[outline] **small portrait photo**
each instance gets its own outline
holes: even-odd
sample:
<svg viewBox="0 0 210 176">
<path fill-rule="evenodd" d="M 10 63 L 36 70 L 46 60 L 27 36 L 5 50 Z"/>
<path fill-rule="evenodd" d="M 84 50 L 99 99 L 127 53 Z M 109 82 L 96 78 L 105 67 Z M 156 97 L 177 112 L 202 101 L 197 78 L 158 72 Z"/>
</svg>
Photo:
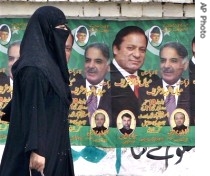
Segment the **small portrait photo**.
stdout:
<svg viewBox="0 0 210 176">
<path fill-rule="evenodd" d="M 11 31 L 10 27 L 6 24 L 1 24 L 0 27 L 0 43 L 1 45 L 5 45 L 8 44 L 11 38 Z"/>
<path fill-rule="evenodd" d="M 117 120 L 117 127 L 120 133 L 124 135 L 128 135 L 132 134 L 136 126 L 136 120 L 134 114 L 129 110 L 125 110 L 121 111 L 118 115 Z"/>
<path fill-rule="evenodd" d="M 178 133 L 184 132 L 183 133 L 187 131 L 189 127 L 190 122 L 189 121 L 189 116 L 185 110 L 180 108 L 178 108 L 174 110 L 170 118 L 170 120 L 171 128 Z"/>
<path fill-rule="evenodd" d="M 91 121 L 91 127 L 93 131 L 97 134 L 103 134 L 104 132 L 108 130 L 110 121 L 107 112 L 101 109 L 97 109 L 99 110 L 96 110 L 92 116 Z"/>
<path fill-rule="evenodd" d="M 75 33 L 75 36 L 74 36 L 76 43 L 80 46 L 85 46 L 87 43 L 89 39 L 89 32 L 87 28 L 84 26 L 82 25 L 78 27 Z"/>
<path fill-rule="evenodd" d="M 160 27 L 156 26 L 152 26 L 149 32 L 149 36 L 148 36 L 150 44 L 155 47 L 159 46 L 162 42 L 163 36 L 162 29 L 161 31 Z"/>
</svg>

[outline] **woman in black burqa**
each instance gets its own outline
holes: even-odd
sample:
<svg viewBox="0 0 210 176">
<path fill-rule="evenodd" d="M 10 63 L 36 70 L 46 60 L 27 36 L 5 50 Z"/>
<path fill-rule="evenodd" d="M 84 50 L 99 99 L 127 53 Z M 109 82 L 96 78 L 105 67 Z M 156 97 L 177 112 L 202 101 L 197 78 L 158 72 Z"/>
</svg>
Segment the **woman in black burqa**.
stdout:
<svg viewBox="0 0 210 176">
<path fill-rule="evenodd" d="M 12 71 L 14 79 L 13 90 L 13 96 L 11 104 L 11 112 L 10 121 L 7 139 L 0 167 L 0 176 L 29 176 L 31 171 L 31 176 L 74 176 L 73 162 L 71 152 L 69 135 L 68 114 L 69 106 L 71 102 L 71 97 L 69 85 L 69 76 L 65 54 L 65 43 L 70 31 L 66 25 L 67 21 L 65 16 L 61 10 L 55 7 L 49 6 L 44 6 L 37 9 L 31 17 L 26 28 L 22 41 L 20 51 L 20 58 L 13 66 Z"/>
</svg>

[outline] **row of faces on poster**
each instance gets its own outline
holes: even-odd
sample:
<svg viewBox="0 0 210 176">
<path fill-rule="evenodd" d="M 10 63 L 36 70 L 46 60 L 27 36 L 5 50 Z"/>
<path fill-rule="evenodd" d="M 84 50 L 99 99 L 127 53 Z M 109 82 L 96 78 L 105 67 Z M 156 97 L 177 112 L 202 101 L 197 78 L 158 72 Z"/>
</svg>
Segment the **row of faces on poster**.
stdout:
<svg viewBox="0 0 210 176">
<path fill-rule="evenodd" d="M 78 27 L 77 28 L 74 37 L 77 44 L 78 45 L 81 47 L 85 46 L 88 42 L 89 38 L 89 31 L 86 26 L 82 25 Z M 163 37 L 162 31 L 159 26 L 152 26 L 149 33 L 149 41 L 152 46 L 156 47 L 160 45 L 162 41 Z M 0 24 L 0 44 L 2 45 L 6 45 L 10 42 L 12 34 L 11 33 L 11 27 L 6 24 Z"/>
<path fill-rule="evenodd" d="M 84 78 L 79 70 L 77 71 L 71 72 L 74 73 L 70 80 L 72 88 L 72 95 L 73 101 L 70 108 L 69 119 L 70 125 L 75 126 L 90 126 L 92 130 L 98 134 L 105 134 L 109 131 L 109 127 L 116 127 L 122 135 L 130 135 L 135 132 L 136 127 L 160 126 L 164 126 L 166 125 L 171 126 L 171 130 L 173 130 L 178 133 L 187 133 L 190 125 L 189 111 L 187 112 L 185 108 L 176 108 L 169 114 L 166 109 L 165 104 L 163 99 L 158 99 L 157 97 L 149 98 L 149 96 L 142 101 L 141 102 L 142 106 L 150 106 L 149 108 L 143 108 L 140 106 L 131 107 L 131 109 L 121 108 L 117 113 L 113 115 L 113 113 L 118 107 L 116 106 L 121 106 L 120 102 L 113 99 L 110 93 L 110 82 L 108 81 L 103 83 L 103 87 L 108 88 L 99 92 L 101 101 L 104 101 L 103 105 L 97 107 L 92 113 L 91 106 L 89 110 L 88 101 L 84 101 L 84 96 L 79 96 L 88 92 L 83 84 L 76 84 Z M 84 26 L 79 26 L 75 33 L 75 40 L 79 46 L 85 46 L 88 41 L 89 35 L 88 29 Z M 162 31 L 158 26 L 154 26 L 150 28 L 149 39 L 150 43 L 154 46 L 160 46 L 162 39 Z M 1 39 L 5 42 L 0 44 L 6 45 L 10 41 L 11 35 L 11 31 L 9 26 L 5 24 L 0 25 L 1 33 Z M 130 81 L 131 84 L 148 84 L 152 83 L 151 78 L 145 79 L 141 83 L 137 82 L 141 80 L 132 79 Z M 117 85 L 115 84 L 121 84 L 121 88 L 123 87 L 126 81 L 121 78 L 121 82 L 117 82 L 111 83 L 111 89 Z M 131 102 L 136 104 L 136 97 L 127 96 L 127 102 Z M 134 113 L 133 109 L 141 109 L 141 114 L 144 111 L 144 115 L 139 115 L 140 113 Z M 174 91 L 174 94 L 178 94 L 183 93 Z M 159 91 L 159 88 L 154 87 L 157 92 Z M 9 35 L 4 35 L 6 31 Z M 108 99 L 104 97 L 108 94 Z M 164 122 L 166 117 L 168 122 Z M 145 74 L 150 74 L 149 72 L 145 72 Z M 149 105 L 148 102 L 154 102 Z M 157 74 L 154 70 L 153 74 Z M 188 93 L 185 97 L 189 97 Z M 117 90 L 118 94 L 121 91 Z M 186 98 L 185 101 L 189 104 Z M 186 84 L 183 81 L 182 84 Z M 156 42 L 153 41 L 156 39 Z M 123 94 L 125 92 L 121 92 Z M 4 37 L 7 36 L 8 38 Z M 113 106 L 114 108 L 110 107 Z"/>
<path fill-rule="evenodd" d="M 180 134 L 184 134 L 188 133 L 189 127 L 189 117 L 187 113 L 184 109 L 178 108 L 173 111 L 173 112 L 170 119 L 171 129 L 171 130 L 180 135 Z M 127 110 L 124 110 L 120 112 L 117 118 L 117 128 L 122 135 L 130 135 L 135 131 L 136 125 L 136 119 L 131 111 Z M 105 110 L 99 109 L 95 111 L 91 119 L 91 127 L 93 131 L 97 134 L 105 134 L 108 132 L 109 124 L 109 117 Z"/>
</svg>

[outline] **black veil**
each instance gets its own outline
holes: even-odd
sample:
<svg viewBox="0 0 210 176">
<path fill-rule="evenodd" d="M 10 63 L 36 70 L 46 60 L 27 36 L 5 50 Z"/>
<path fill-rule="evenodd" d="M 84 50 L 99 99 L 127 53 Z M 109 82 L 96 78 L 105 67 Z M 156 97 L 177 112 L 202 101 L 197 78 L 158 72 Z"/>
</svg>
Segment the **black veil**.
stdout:
<svg viewBox="0 0 210 176">
<path fill-rule="evenodd" d="M 57 94 L 69 105 L 71 98 L 70 90 L 69 85 L 69 75 L 65 53 L 65 43 L 70 32 L 70 30 L 66 30 L 54 28 L 58 25 L 63 25 L 67 24 L 66 18 L 63 12 L 59 9 L 55 7 L 51 6 L 44 6 L 37 9 L 31 17 L 26 28 L 21 44 L 20 51 L 20 59 L 13 65 L 12 70 L 13 77 L 15 83 L 15 78 L 21 69 L 27 66 L 31 66 L 36 67 L 42 71 L 45 75 L 51 84 Z"/>
</svg>

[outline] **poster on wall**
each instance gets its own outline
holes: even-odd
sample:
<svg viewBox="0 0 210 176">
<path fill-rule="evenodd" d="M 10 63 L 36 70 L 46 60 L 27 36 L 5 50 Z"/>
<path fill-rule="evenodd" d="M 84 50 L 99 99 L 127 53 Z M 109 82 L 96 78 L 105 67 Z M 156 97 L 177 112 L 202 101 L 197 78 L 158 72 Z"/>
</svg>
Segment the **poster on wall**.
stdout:
<svg viewBox="0 0 210 176">
<path fill-rule="evenodd" d="M 193 87 L 195 86 L 195 81 L 191 79 L 191 72 L 189 70 L 189 62 L 194 55 L 192 49 L 192 41 L 195 35 L 195 19 L 173 19 L 151 20 L 129 21 L 95 20 L 70 20 L 69 18 L 68 23 L 74 37 L 74 42 L 68 64 L 70 76 L 70 85 L 72 96 L 72 101 L 68 116 L 71 145 L 78 146 L 115 147 L 141 147 L 172 146 L 195 146 L 195 130 L 194 97 Z M 8 53 L 10 46 L 15 42 L 22 39 L 28 20 L 19 18 L 7 18 L 5 19 L 0 19 L 0 109 L 2 110 L 12 98 L 11 64 L 14 59 Z M 9 123 L 2 120 L 0 122 L 0 144 L 5 143 Z M 129 38 L 138 35 L 142 32 L 147 36 L 146 47 L 140 42 L 135 45 L 129 42 Z M 1 110 L 0 114 L 2 117 L 3 113 Z"/>
</svg>

